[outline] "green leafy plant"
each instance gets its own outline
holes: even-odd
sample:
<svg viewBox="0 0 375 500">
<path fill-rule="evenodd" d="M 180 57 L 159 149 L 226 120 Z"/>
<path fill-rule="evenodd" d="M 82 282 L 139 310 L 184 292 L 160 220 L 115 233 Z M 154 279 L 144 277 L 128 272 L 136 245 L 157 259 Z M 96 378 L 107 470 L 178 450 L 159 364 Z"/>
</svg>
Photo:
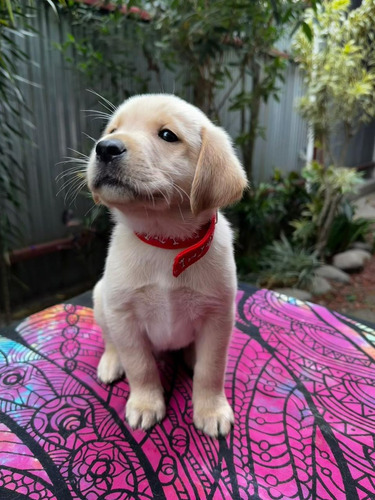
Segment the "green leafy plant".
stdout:
<svg viewBox="0 0 375 500">
<path fill-rule="evenodd" d="M 336 253 L 344 251 L 350 247 L 354 242 L 365 242 L 371 239 L 375 224 L 375 220 L 372 220 L 360 217 L 356 218 L 354 207 L 348 202 L 344 202 L 340 208 L 340 210 L 334 219 L 332 225 L 327 241 L 326 248 L 328 254 L 332 255 Z"/>
<path fill-rule="evenodd" d="M 341 213 L 345 195 L 356 191 L 361 181 L 361 177 L 354 169 L 340 168 L 344 166 L 347 148 L 350 140 L 361 125 L 375 118 L 375 60 L 373 48 L 375 37 L 373 28 L 375 21 L 375 3 L 371 0 L 363 0 L 360 6 L 351 10 L 350 0 L 326 0 L 314 10 L 310 9 L 306 11 L 305 24 L 313 35 L 307 38 L 303 29 L 298 32 L 294 41 L 294 53 L 305 75 L 306 94 L 299 100 L 299 108 L 302 115 L 311 126 L 318 151 L 319 162 L 313 162 L 305 167 L 303 174 L 310 188 L 311 200 L 306 206 L 301 217 L 291 223 L 295 229 L 294 238 L 305 246 L 313 245 L 319 255 L 323 256 L 333 251 L 334 247 L 342 248 L 361 233 L 366 231 L 367 224 L 363 221 L 357 222 Z M 342 245 L 337 244 L 337 231 L 342 231 Z M 343 141 L 338 146 L 337 141 L 341 129 L 343 133 Z"/>
<path fill-rule="evenodd" d="M 302 217 L 290 223 L 295 229 L 293 238 L 305 247 L 313 246 L 318 254 L 318 255 L 323 256 L 326 250 L 327 243 L 332 227 L 334 220 L 343 201 L 344 195 L 355 192 L 363 181 L 361 176 L 355 169 L 343 168 L 331 166 L 327 168 L 317 162 L 312 162 L 303 169 L 302 174 L 306 180 L 311 199 L 306 205 L 302 213 Z"/>
<path fill-rule="evenodd" d="M 299 216 L 303 208 L 310 199 L 305 187 L 305 181 L 299 174 L 292 172 L 284 177 L 279 170 L 275 170 L 272 180 L 268 183 L 263 183 L 251 190 L 249 197 L 243 200 L 231 209 L 230 213 L 235 217 L 240 219 L 244 228 L 248 232 L 249 240 L 249 244 L 245 253 L 244 249 L 239 248 L 242 259 L 241 269 L 246 273 L 246 259 L 255 253 L 256 255 L 263 248 L 274 240 L 279 238 L 283 232 L 286 236 L 290 236 L 293 230 L 290 224 L 290 220 Z"/>
<path fill-rule="evenodd" d="M 149 62 L 147 56 L 149 48 L 152 44 L 150 26 L 132 13 L 129 2 L 118 0 L 115 4 L 116 8 L 104 10 L 105 2 L 92 5 L 86 5 L 80 2 L 72 2 L 60 8 L 60 16 L 68 16 L 71 28 L 64 43 L 55 45 L 62 53 L 72 69 L 79 72 L 83 78 L 84 83 L 89 89 L 94 89 L 111 102 L 119 103 L 132 94 L 147 92 L 152 71 L 159 77 L 159 68 L 150 64 L 145 65 Z M 145 60 L 145 64 L 140 64 L 141 59 Z"/>
<path fill-rule="evenodd" d="M 361 124 L 371 121 L 375 116 L 375 58 L 374 51 L 375 33 L 373 28 L 375 24 L 375 2 L 371 0 L 363 0 L 360 6 L 352 10 L 350 0 L 325 0 L 314 10 L 310 9 L 306 11 L 305 24 L 311 32 L 312 37 L 306 37 L 303 29 L 298 32 L 294 41 L 294 54 L 304 73 L 306 93 L 299 101 L 299 108 L 302 115 L 308 122 L 314 131 L 316 145 L 321 150 L 321 163 L 343 166 L 349 141 L 354 135 Z M 333 135 L 337 135 L 338 128 L 343 128 L 344 137 L 340 147 L 333 147 Z"/>
<path fill-rule="evenodd" d="M 265 248 L 261 255 L 260 262 L 260 272 L 258 281 L 260 285 L 268 288 L 281 287 L 291 287 L 308 288 L 312 281 L 315 275 L 315 270 L 321 265 L 316 253 L 291 243 L 284 235 L 280 240 L 274 242 Z"/>
</svg>

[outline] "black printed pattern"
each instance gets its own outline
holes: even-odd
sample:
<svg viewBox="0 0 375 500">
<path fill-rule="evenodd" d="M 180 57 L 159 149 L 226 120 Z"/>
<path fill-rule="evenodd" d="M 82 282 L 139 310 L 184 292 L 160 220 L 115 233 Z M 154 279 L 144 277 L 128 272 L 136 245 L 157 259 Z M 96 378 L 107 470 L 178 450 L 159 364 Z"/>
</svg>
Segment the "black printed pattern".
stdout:
<svg viewBox="0 0 375 500">
<path fill-rule="evenodd" d="M 375 330 L 321 308 L 266 291 L 243 288 L 238 295 L 238 315 L 229 355 L 225 390 L 235 411 L 236 423 L 229 437 L 212 440 L 193 427 L 191 401 L 192 379 L 176 357 L 169 356 L 160 360 L 160 371 L 167 398 L 167 418 L 148 433 L 131 430 L 123 419 L 125 404 L 129 391 L 126 379 L 107 387 L 97 381 L 96 370 L 103 348 L 99 327 L 95 325 L 91 309 L 77 305 L 59 305 L 25 319 L 16 332 L 6 331 L 0 341 L 0 499 L 83 499 L 87 500 L 158 499 L 331 499 L 366 500 L 375 499 L 375 362 Z"/>
</svg>

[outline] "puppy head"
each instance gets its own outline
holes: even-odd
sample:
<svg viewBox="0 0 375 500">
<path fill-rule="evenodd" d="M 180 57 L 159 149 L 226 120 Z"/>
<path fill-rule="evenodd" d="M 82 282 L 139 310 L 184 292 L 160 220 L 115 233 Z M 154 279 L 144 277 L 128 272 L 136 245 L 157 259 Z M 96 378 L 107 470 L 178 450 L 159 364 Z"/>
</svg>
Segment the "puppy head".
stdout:
<svg viewBox="0 0 375 500">
<path fill-rule="evenodd" d="M 227 134 L 221 129 L 217 127 L 197 108 L 174 96 L 161 94 L 136 96 L 124 102 L 117 110 L 109 121 L 102 136 L 93 149 L 88 163 L 87 174 L 88 185 L 96 202 L 100 202 L 110 207 L 120 208 L 123 212 L 130 211 L 137 207 L 159 210 L 190 208 L 194 215 L 207 210 L 215 210 L 239 200 L 247 183 L 245 174 L 235 154 Z"/>
</svg>

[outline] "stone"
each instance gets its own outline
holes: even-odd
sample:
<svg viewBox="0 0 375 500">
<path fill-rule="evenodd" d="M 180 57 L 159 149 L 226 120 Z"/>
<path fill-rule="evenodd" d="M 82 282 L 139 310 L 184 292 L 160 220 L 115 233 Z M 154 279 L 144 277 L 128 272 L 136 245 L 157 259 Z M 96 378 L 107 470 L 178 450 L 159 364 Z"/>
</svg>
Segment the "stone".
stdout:
<svg viewBox="0 0 375 500">
<path fill-rule="evenodd" d="M 323 265 L 315 271 L 315 274 L 320 277 L 327 279 L 325 280 L 330 280 L 335 281 L 346 284 L 350 283 L 351 279 L 349 275 L 340 269 L 334 266 L 330 265 Z"/>
<path fill-rule="evenodd" d="M 353 243 L 352 242 L 351 248 L 353 249 L 357 249 L 366 251 L 371 253 L 372 249 L 372 245 L 370 243 L 358 241 Z"/>
<path fill-rule="evenodd" d="M 315 276 L 312 281 L 310 288 L 311 292 L 315 295 L 321 295 L 329 292 L 332 288 L 329 282 L 326 278 L 319 276 Z"/>
<path fill-rule="evenodd" d="M 278 289 L 274 289 L 274 291 L 284 295 L 298 299 L 303 301 L 307 301 L 311 300 L 312 296 L 313 295 L 309 292 L 305 290 L 294 288 L 276 288 Z"/>
<path fill-rule="evenodd" d="M 333 258 L 333 265 L 338 268 L 345 271 L 354 271 L 359 270 L 363 268 L 365 262 L 371 259 L 371 254 L 367 251 L 356 249 L 352 249 L 335 255 Z"/>
</svg>

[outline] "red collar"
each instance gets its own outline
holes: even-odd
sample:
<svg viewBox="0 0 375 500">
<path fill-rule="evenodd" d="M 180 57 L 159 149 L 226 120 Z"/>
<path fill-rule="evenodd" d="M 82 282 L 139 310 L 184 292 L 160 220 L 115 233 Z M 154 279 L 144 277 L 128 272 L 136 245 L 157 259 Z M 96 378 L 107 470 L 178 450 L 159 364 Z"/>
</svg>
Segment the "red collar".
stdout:
<svg viewBox="0 0 375 500">
<path fill-rule="evenodd" d="M 217 216 L 215 214 L 208 223 L 201 227 L 195 235 L 190 238 L 186 239 L 164 238 L 152 237 L 148 235 L 135 232 L 137 237 L 144 242 L 150 245 L 165 249 L 180 249 L 185 248 L 182 252 L 178 253 L 174 260 L 173 269 L 173 276 L 177 277 L 185 270 L 204 256 L 209 249 L 212 241 L 217 220 Z"/>
</svg>

